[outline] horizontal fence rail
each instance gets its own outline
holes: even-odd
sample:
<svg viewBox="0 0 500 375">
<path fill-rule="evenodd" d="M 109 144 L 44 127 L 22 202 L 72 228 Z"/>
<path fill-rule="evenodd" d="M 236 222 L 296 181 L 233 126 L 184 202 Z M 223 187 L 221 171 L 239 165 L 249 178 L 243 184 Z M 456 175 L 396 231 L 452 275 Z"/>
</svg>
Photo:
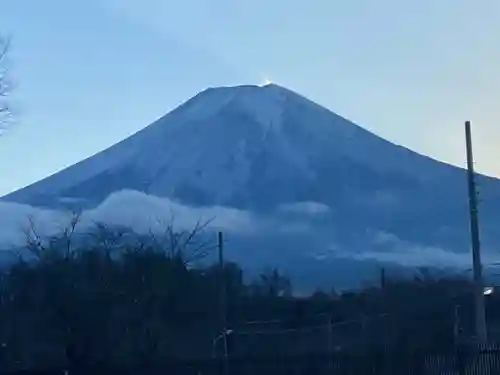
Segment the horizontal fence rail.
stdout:
<svg viewBox="0 0 500 375">
<path fill-rule="evenodd" d="M 71 375 L 88 375 L 92 374 L 101 375 L 133 375 L 137 374 L 152 375 L 172 374 L 179 375 L 320 375 L 463 375 L 486 375 L 500 374 L 500 346 L 478 347 L 471 346 L 445 352 L 415 351 L 406 354 L 403 350 L 377 350 L 361 353 L 338 353 L 334 355 L 280 356 L 267 356 L 231 358 L 221 358 L 199 361 L 172 361 L 159 365 L 154 365 L 143 364 L 139 366 L 117 367 L 105 365 L 62 369 L 28 370 L 13 372 L 3 372 L 3 374 L 50 375 L 62 374 Z"/>
</svg>

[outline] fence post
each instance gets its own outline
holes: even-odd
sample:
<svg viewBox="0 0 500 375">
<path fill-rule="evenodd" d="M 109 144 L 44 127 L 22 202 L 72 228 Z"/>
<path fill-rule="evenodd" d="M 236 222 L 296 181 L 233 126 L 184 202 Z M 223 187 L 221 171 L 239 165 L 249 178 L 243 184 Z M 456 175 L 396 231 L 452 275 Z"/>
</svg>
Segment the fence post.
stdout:
<svg viewBox="0 0 500 375">
<path fill-rule="evenodd" d="M 465 362 L 466 364 L 465 357 L 465 349 L 463 345 L 462 344 L 458 344 L 456 348 L 456 361 L 458 373 L 460 375 L 465 375 Z"/>
<path fill-rule="evenodd" d="M 418 349 L 416 350 L 415 350 L 412 357 L 412 361 L 413 373 L 417 375 L 424 375 L 424 362 L 425 358 L 422 352 Z"/>
<path fill-rule="evenodd" d="M 375 347 L 370 347 L 368 351 L 365 353 L 365 357 L 368 357 L 366 362 L 371 368 L 371 372 L 376 375 L 382 375 L 386 373 L 384 366 L 386 361 L 386 354 L 383 349 Z"/>
</svg>

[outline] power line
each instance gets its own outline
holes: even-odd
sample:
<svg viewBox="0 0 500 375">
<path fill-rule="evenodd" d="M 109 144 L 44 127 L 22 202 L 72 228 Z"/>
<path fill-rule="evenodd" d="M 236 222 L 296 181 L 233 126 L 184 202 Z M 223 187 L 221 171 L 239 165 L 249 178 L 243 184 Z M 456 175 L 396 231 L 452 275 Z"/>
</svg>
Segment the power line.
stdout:
<svg viewBox="0 0 500 375">
<path fill-rule="evenodd" d="M 323 328 L 334 329 L 343 326 L 349 326 L 349 325 L 365 323 L 369 321 L 389 316 L 389 313 L 385 313 L 374 316 L 360 319 L 354 319 L 342 321 L 334 323 L 300 327 L 298 328 L 294 328 L 263 330 L 257 331 L 259 330 L 245 331 L 235 329 L 233 334 L 238 335 L 265 334 L 278 334 L 294 332 L 304 332 L 311 331 Z M 287 323 L 287 320 L 274 320 L 275 323 L 277 321 Z M 248 322 L 251 323 L 255 323 L 258 321 Z M 327 314 L 317 314 L 325 316 Z"/>
</svg>

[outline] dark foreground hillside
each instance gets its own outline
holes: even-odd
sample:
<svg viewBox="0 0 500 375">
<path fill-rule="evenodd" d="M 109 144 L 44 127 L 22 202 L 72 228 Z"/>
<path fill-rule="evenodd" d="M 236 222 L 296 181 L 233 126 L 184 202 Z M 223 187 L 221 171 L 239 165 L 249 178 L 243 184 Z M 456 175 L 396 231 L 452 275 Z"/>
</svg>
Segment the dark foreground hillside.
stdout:
<svg viewBox="0 0 500 375">
<path fill-rule="evenodd" d="M 0 344 L 2 368 L 6 370 L 52 368 L 70 366 L 157 366 L 174 361 L 204 361 L 222 356 L 225 352 L 222 338 L 224 310 L 227 317 L 227 354 L 234 362 L 239 358 L 292 356 L 296 358 L 334 353 L 359 353 L 366 350 L 378 351 L 388 347 L 399 348 L 402 356 L 420 350 L 444 351 L 452 348 L 456 339 L 454 327 L 458 322 L 463 339 L 471 333 L 472 299 L 468 282 L 460 279 L 440 279 L 422 270 L 415 279 L 396 281 L 388 277 L 380 286 L 354 292 L 338 294 L 333 290 L 319 291 L 308 297 L 294 297 L 292 282 L 275 270 L 266 270 L 253 283 L 243 283 L 243 270 L 233 263 L 225 263 L 222 274 L 217 266 L 196 268 L 196 254 L 203 255 L 193 240 L 180 233 L 170 233 L 169 241 L 138 242 L 133 246 L 129 238 L 126 244 L 110 232 L 105 236 L 95 236 L 85 249 L 73 249 L 68 235 L 43 245 L 32 240 L 28 246 L 37 261 L 19 262 L 3 273 L 0 279 Z M 495 318 L 500 310 L 500 299 L 494 293 L 488 300 L 488 318 L 493 330 Z M 460 306 L 460 320 L 454 320 L 456 306 Z M 224 288 L 226 292 L 223 306 L 220 293 Z"/>
</svg>

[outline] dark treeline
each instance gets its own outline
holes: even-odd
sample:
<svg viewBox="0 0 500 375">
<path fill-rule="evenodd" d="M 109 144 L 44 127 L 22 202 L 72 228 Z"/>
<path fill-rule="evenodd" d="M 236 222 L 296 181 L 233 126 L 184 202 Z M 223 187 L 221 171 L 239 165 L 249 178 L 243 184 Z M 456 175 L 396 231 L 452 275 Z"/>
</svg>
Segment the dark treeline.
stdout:
<svg viewBox="0 0 500 375">
<path fill-rule="evenodd" d="M 221 275 L 219 266 L 195 267 L 191 261 L 206 248 L 194 241 L 194 233 L 175 233 L 170 228 L 163 240 L 146 241 L 138 236 L 132 242 L 129 236 L 108 230 L 100 226 L 83 248 L 76 249 L 71 243 L 71 231 L 65 231 L 62 236 L 44 242 L 31 233 L 27 247 L 37 260 L 19 261 L 0 275 L 0 352 L 3 368 L 41 368 L 67 365 L 68 359 L 76 363 L 118 365 L 136 365 L 140 363 L 160 363 L 174 359 L 201 359 L 222 355 L 220 293 Z M 226 262 L 223 273 L 227 303 L 228 351 L 230 356 L 317 353 L 392 345 L 402 348 L 433 347 L 442 349 L 454 344 L 455 306 L 460 306 L 460 325 L 465 335 L 471 330 L 471 287 L 465 279 L 442 279 L 425 272 L 410 280 L 387 281 L 383 288 L 379 286 L 359 291 L 340 293 L 319 291 L 308 297 L 293 297 L 292 282 L 276 270 L 268 270 L 251 283 L 245 283 L 242 269 L 236 264 Z M 489 315 L 494 316 L 500 305 L 493 294 L 488 301 Z"/>
</svg>

